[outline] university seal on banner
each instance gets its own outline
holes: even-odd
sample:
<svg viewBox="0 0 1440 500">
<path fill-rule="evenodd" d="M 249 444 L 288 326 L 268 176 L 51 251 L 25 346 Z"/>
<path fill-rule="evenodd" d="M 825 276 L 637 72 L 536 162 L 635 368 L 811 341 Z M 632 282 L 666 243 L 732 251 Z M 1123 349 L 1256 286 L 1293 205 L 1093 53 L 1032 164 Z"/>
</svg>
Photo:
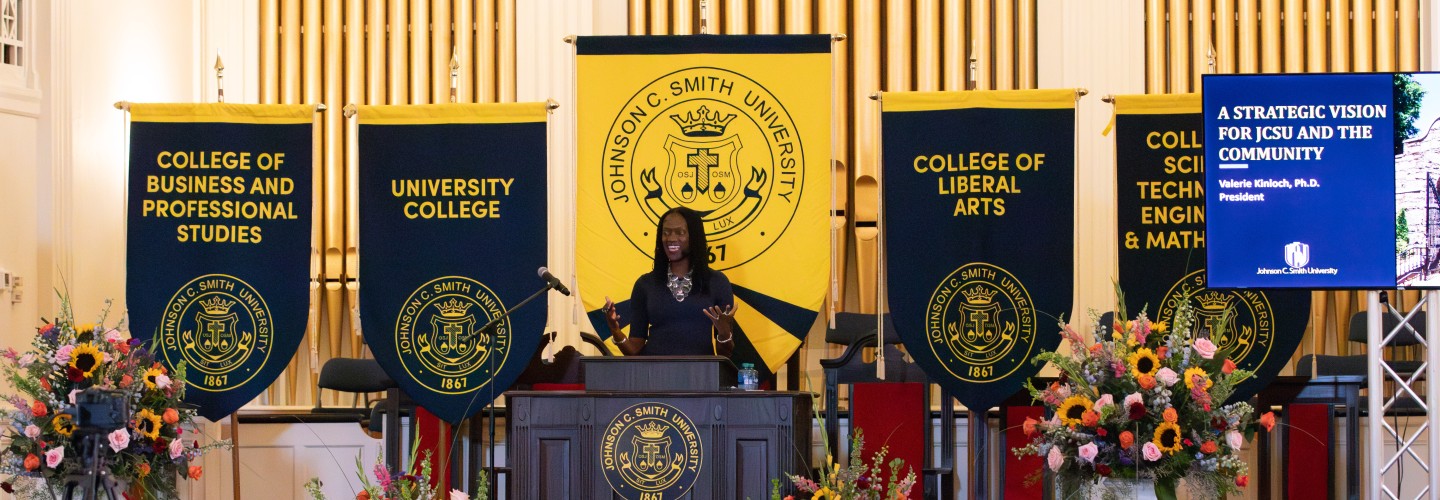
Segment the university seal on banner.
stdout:
<svg viewBox="0 0 1440 500">
<path fill-rule="evenodd" d="M 1035 339 L 1036 313 L 1028 291 L 1011 273 L 997 266 L 985 263 L 969 263 L 955 270 L 943 280 L 932 295 L 926 309 L 925 328 L 928 344 L 938 360 L 957 378 L 971 382 L 984 383 L 1004 378 L 1028 361 Z"/>
<path fill-rule="evenodd" d="M 221 274 L 208 274 L 196 278 L 182 286 L 166 304 L 157 336 L 165 358 L 170 366 L 178 366 L 181 361 L 201 376 L 191 378 L 191 387 L 204 391 L 219 392 L 244 384 L 257 374 L 259 368 L 269 356 L 273 337 L 272 315 L 264 299 L 249 283 L 233 276 Z M 248 363 L 255 356 L 260 356 L 260 364 Z"/>
<path fill-rule="evenodd" d="M 600 443 L 601 463 L 605 478 L 618 496 L 632 500 L 656 500 L 678 498 L 686 494 L 698 477 L 702 461 L 702 445 L 697 428 L 691 419 L 677 408 L 663 403 L 641 403 L 632 406 L 619 413 L 605 428 Z"/>
<path fill-rule="evenodd" d="M 1201 269 L 1190 273 L 1174 284 L 1165 295 L 1156 319 L 1173 323 L 1175 313 L 1181 301 L 1192 296 L 1196 303 L 1194 309 L 1197 332 L 1208 332 L 1212 341 L 1222 350 L 1233 350 L 1231 357 L 1240 368 L 1252 370 L 1264 364 L 1274 343 L 1276 329 L 1273 310 L 1268 297 L 1264 294 L 1253 290 L 1219 291 L 1205 288 L 1205 270 Z M 1231 307 L 1235 311 L 1227 317 L 1224 312 Z"/>
<path fill-rule="evenodd" d="M 785 231 L 795 215 L 802 190 L 805 165 L 800 135 L 784 104 L 761 84 L 731 70 L 709 67 L 683 69 L 654 80 L 634 94 L 616 116 L 605 141 L 601 181 L 612 218 L 634 247 L 648 258 L 652 253 L 659 216 L 674 207 L 685 206 L 699 211 L 711 246 L 709 257 L 714 268 L 722 270 L 737 267 L 769 249 Z"/>
<path fill-rule="evenodd" d="M 417 381 L 432 391 L 447 394 L 462 394 L 476 390 L 502 369 L 507 359 L 511 340 L 511 326 L 508 318 L 501 321 L 491 332 L 480 332 L 481 327 L 504 312 L 505 306 L 491 290 L 476 280 L 456 275 L 431 280 L 417 289 L 405 300 L 397 317 L 395 339 L 397 352 L 406 371 Z"/>
</svg>

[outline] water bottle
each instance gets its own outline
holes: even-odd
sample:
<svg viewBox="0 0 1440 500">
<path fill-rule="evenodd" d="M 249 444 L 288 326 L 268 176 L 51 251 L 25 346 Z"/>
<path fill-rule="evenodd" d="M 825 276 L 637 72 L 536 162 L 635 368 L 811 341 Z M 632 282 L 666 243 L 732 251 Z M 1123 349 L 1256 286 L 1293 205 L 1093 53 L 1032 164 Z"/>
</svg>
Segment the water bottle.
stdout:
<svg viewBox="0 0 1440 500">
<path fill-rule="evenodd" d="M 752 363 L 743 363 L 738 373 L 739 383 L 740 389 L 745 390 L 759 390 L 759 379 L 757 371 Z"/>
</svg>

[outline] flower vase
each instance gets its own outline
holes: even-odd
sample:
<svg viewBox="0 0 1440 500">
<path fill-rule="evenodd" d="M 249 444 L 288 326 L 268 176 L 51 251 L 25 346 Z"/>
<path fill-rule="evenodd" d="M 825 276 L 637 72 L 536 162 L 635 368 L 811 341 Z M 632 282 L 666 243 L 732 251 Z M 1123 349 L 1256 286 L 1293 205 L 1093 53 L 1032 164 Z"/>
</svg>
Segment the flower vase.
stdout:
<svg viewBox="0 0 1440 500">
<path fill-rule="evenodd" d="M 1121 500 L 1159 500 L 1156 489 L 1156 481 L 1152 478 L 1110 478 L 1105 481 L 1105 493 L 1103 498 Z"/>
</svg>

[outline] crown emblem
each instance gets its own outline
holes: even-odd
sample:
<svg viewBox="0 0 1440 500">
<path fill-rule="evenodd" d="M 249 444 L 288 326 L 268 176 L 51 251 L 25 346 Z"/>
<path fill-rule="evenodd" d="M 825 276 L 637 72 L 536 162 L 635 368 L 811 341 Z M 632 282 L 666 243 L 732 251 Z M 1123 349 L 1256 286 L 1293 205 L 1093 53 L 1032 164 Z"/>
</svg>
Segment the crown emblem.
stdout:
<svg viewBox="0 0 1440 500">
<path fill-rule="evenodd" d="M 636 427 L 637 432 L 644 438 L 649 439 L 658 439 L 663 437 L 668 427 L 662 425 L 654 422 L 649 422 Z"/>
<path fill-rule="evenodd" d="M 1226 308 L 1231 299 L 1231 295 L 1219 292 L 1211 291 L 1201 295 L 1196 299 L 1200 304 L 1201 308 L 1205 310 L 1218 311 Z"/>
<path fill-rule="evenodd" d="M 993 297 L 997 292 L 986 288 L 977 286 L 960 292 L 964 297 L 966 302 L 972 304 L 981 305 L 990 303 Z"/>
<path fill-rule="evenodd" d="M 723 115 L 718 111 L 711 113 L 707 106 L 702 106 L 697 110 L 687 113 L 683 118 L 678 114 L 668 115 L 680 128 L 683 135 L 691 137 L 713 137 L 723 135 L 725 129 L 729 122 L 735 118 L 735 114 Z"/>
<path fill-rule="evenodd" d="M 235 302 L 216 296 L 209 300 L 199 302 L 200 306 L 204 309 L 205 313 L 212 315 L 223 315 L 229 312 L 230 308 Z"/>
<path fill-rule="evenodd" d="M 453 298 L 446 302 L 436 304 L 437 309 L 439 309 L 441 316 L 449 318 L 455 318 L 464 317 L 467 311 L 473 304 L 466 302 L 462 302 Z"/>
</svg>

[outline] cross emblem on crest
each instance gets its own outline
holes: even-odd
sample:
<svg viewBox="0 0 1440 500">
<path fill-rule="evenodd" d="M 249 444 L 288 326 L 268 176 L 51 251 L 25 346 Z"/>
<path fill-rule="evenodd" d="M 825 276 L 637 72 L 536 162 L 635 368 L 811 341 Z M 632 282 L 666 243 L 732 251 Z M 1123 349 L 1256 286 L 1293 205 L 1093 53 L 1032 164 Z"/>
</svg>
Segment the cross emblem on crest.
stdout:
<svg viewBox="0 0 1440 500">
<path fill-rule="evenodd" d="M 696 189 L 702 193 L 708 193 L 710 186 L 710 172 L 719 165 L 719 156 L 710 152 L 708 148 L 696 149 L 694 154 L 687 154 L 687 166 L 695 169 Z"/>
<path fill-rule="evenodd" d="M 985 326 L 988 319 L 986 311 L 981 310 L 977 310 L 969 313 L 969 319 L 976 325 L 976 329 L 970 332 L 969 336 L 973 339 L 980 336 L 985 336 L 987 333 Z"/>
</svg>

